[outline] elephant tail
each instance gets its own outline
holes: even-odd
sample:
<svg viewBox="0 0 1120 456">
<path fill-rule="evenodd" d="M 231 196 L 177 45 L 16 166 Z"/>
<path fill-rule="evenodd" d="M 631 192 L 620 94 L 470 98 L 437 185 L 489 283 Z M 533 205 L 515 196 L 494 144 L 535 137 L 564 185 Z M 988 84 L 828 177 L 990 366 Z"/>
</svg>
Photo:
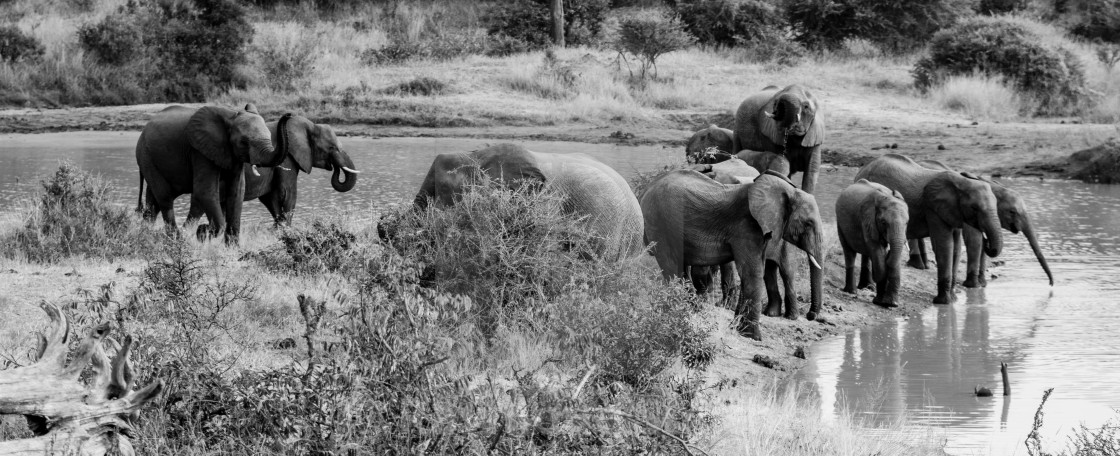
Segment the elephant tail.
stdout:
<svg viewBox="0 0 1120 456">
<path fill-rule="evenodd" d="M 136 212 L 143 214 L 144 210 L 144 179 L 142 173 L 139 173 L 139 191 L 137 203 Z"/>
</svg>

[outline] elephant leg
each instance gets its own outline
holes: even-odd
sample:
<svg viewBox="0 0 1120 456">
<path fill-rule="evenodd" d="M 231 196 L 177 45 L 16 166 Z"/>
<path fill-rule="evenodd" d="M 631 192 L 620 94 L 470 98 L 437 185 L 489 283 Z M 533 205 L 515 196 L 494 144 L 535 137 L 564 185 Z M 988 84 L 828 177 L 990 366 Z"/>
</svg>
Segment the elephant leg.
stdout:
<svg viewBox="0 0 1120 456">
<path fill-rule="evenodd" d="M 811 148 L 807 153 L 809 154 L 807 166 L 803 172 L 802 181 L 802 190 L 810 194 L 814 194 L 815 184 L 817 180 L 819 171 L 821 164 L 821 156 L 820 145 Z"/>
<path fill-rule="evenodd" d="M 962 233 L 963 229 L 953 229 L 953 251 L 951 273 L 952 279 L 950 283 L 952 287 L 955 287 L 957 283 L 957 272 L 958 270 L 963 247 Z"/>
<path fill-rule="evenodd" d="M 244 195 L 244 174 L 238 166 L 235 171 L 225 172 L 220 184 L 220 199 L 223 213 L 226 219 L 226 227 L 224 233 L 224 240 L 226 244 L 237 245 L 240 229 L 240 221 Z"/>
<path fill-rule="evenodd" d="M 202 212 L 206 215 L 209 223 L 205 225 L 199 225 L 196 235 L 201 242 L 209 238 L 214 237 L 225 230 L 226 222 L 220 201 L 218 170 L 202 168 L 196 170 L 194 177 L 194 192 L 192 196 L 198 203 Z"/>
<path fill-rule="evenodd" d="M 735 287 L 736 268 L 735 267 L 734 262 L 728 262 L 720 265 L 721 289 L 723 298 L 722 301 L 723 305 L 730 308 L 736 297 L 737 291 Z"/>
<path fill-rule="evenodd" d="M 983 233 L 970 226 L 965 226 L 963 230 L 967 260 L 966 278 L 963 284 L 964 287 L 971 288 L 982 287 L 986 286 L 985 267 L 985 262 L 986 256 L 983 251 Z"/>
<path fill-rule="evenodd" d="M 739 271 L 740 281 L 740 293 L 735 313 L 738 319 L 737 330 L 742 336 L 751 338 L 755 340 L 761 340 L 760 316 L 761 304 L 764 298 L 763 293 L 764 258 L 752 258 L 755 252 L 747 252 L 736 252 L 736 267 Z"/>
<path fill-rule="evenodd" d="M 861 265 L 858 286 L 857 284 L 857 289 L 873 288 L 872 278 L 871 261 L 870 255 L 864 254 L 861 257 Z"/>
<path fill-rule="evenodd" d="M 795 288 L 796 279 L 796 271 L 791 267 L 788 252 L 783 252 L 782 257 L 778 263 L 778 271 L 783 283 L 784 291 L 785 318 L 792 320 L 796 320 L 799 314 L 799 310 Z"/>
<path fill-rule="evenodd" d="M 844 248 L 845 274 L 845 285 L 842 291 L 854 294 L 856 293 L 855 272 L 855 263 L 857 255 L 855 251 L 848 248 Z"/>
<path fill-rule="evenodd" d="M 907 263 L 907 266 L 917 269 L 927 269 L 928 265 L 926 256 L 925 243 L 924 238 L 909 239 L 909 259 Z"/>
<path fill-rule="evenodd" d="M 954 235 L 953 230 L 947 227 L 943 227 L 940 229 L 931 229 L 930 238 L 935 257 L 937 264 L 937 294 L 933 301 L 936 304 L 949 304 L 952 299 L 953 287 L 953 268 L 952 264 L 954 244 Z"/>
<path fill-rule="evenodd" d="M 777 282 L 778 280 L 779 264 L 771 260 L 765 261 L 764 277 L 767 299 L 767 305 L 765 311 L 765 315 L 771 317 L 776 317 L 781 315 L 782 296 Z"/>
<path fill-rule="evenodd" d="M 701 296 L 706 295 L 711 286 L 713 280 L 710 267 L 706 266 L 686 266 L 686 274 L 690 275 L 691 281 L 697 294 Z"/>
<path fill-rule="evenodd" d="M 188 213 L 185 223 L 187 225 L 197 222 L 204 214 L 201 203 L 193 192 L 191 195 Z"/>
</svg>

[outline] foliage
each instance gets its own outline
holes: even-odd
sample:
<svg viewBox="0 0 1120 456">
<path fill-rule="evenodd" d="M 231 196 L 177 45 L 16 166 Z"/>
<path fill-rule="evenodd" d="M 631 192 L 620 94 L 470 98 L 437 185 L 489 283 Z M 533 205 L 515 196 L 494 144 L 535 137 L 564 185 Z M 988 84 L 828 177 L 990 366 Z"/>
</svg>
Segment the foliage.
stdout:
<svg viewBox="0 0 1120 456">
<path fill-rule="evenodd" d="M 1095 50 L 1095 53 L 1098 59 L 1106 68 L 1110 73 L 1118 62 L 1120 62 L 1120 44 L 1102 43 L 1098 43 Z"/>
<path fill-rule="evenodd" d="M 493 38 L 484 34 L 468 31 L 464 32 L 442 32 L 418 41 L 412 41 L 399 37 L 395 37 L 384 47 L 377 49 L 368 49 L 364 51 L 361 57 L 362 62 L 368 65 L 388 65 L 399 64 L 413 60 L 430 60 L 443 61 L 472 55 L 489 53 L 491 48 L 492 44 L 503 46 L 516 46 L 509 43 L 508 38 Z M 498 52 L 507 52 L 508 48 Z"/>
<path fill-rule="evenodd" d="M 31 262 L 53 263 L 72 256 L 86 256 L 112 259 L 143 255 L 159 243 L 163 235 L 147 226 L 127 208 L 114 204 L 109 184 L 69 163 L 63 163 L 49 180 L 42 182 L 42 193 L 22 209 L 24 224 L 0 242 L 6 255 L 23 254 Z"/>
<path fill-rule="evenodd" d="M 442 94 L 447 91 L 448 85 L 444 82 L 435 78 L 424 76 L 386 88 L 382 91 L 383 93 L 399 95 L 429 96 Z"/>
<path fill-rule="evenodd" d="M 514 0 L 508 3 L 496 5 L 490 18 L 489 35 L 503 35 L 523 41 L 532 49 L 539 49 L 552 45 L 552 21 L 549 3 L 553 0 Z M 565 43 L 570 46 L 591 45 L 599 35 L 609 7 L 609 0 L 569 0 L 564 2 L 564 17 Z"/>
<path fill-rule="evenodd" d="M 698 44 L 730 47 L 745 44 L 768 42 L 781 34 L 788 25 L 780 10 L 774 4 L 759 0 L 751 0 L 740 2 L 732 0 L 692 0 L 678 2 L 675 9 L 685 30 L 698 39 Z"/>
<path fill-rule="evenodd" d="M 1071 33 L 1092 40 L 1100 40 L 1120 44 L 1120 0 L 1073 0 L 1064 2 L 1068 12 L 1062 22 L 1067 22 Z"/>
<path fill-rule="evenodd" d="M 1043 392 L 1043 396 L 1035 413 L 1031 431 L 1025 439 L 1026 450 L 1030 456 L 1098 456 L 1120 454 L 1120 418 L 1115 417 L 1102 424 L 1100 428 L 1091 428 L 1082 423 L 1073 432 L 1066 450 L 1059 453 L 1049 453 L 1042 451 L 1042 443 L 1039 432 L 1043 424 L 1043 408 L 1054 388 L 1049 388 Z"/>
<path fill-rule="evenodd" d="M 789 0 L 786 6 L 787 17 L 795 32 L 795 39 L 805 46 L 814 49 L 838 49 L 847 38 L 862 38 L 870 40 L 885 49 L 900 53 L 923 46 L 936 31 L 949 26 L 973 10 L 973 0 L 926 0 L 903 2 L 888 0 Z"/>
<path fill-rule="evenodd" d="M 1024 9 L 1027 5 L 1027 0 L 980 0 L 978 6 L 977 11 L 982 14 L 991 15 L 1006 14 Z"/>
<path fill-rule="evenodd" d="M 278 235 L 285 251 L 292 260 L 292 267 L 294 271 L 305 273 L 337 272 L 352 268 L 359 267 L 357 257 L 360 253 L 357 242 L 358 236 L 345 228 L 339 220 L 330 220 L 314 219 L 309 226 L 285 227 Z"/>
<path fill-rule="evenodd" d="M 155 90 L 170 100 L 193 101 L 204 101 L 209 94 L 226 91 L 238 84 L 236 67 L 247 62 L 246 49 L 253 36 L 253 26 L 249 23 L 246 10 L 235 0 L 193 0 L 193 4 L 169 0 L 155 0 L 150 6 L 150 21 L 144 30 L 152 32 L 152 36 L 145 38 L 149 55 L 153 56 L 158 77 Z"/>
<path fill-rule="evenodd" d="M 966 21 L 936 34 L 930 44 L 929 55 L 918 61 L 913 71 L 916 86 L 922 90 L 927 90 L 951 75 L 967 75 L 977 72 L 990 76 L 1002 76 L 1019 91 L 1033 99 L 1039 114 L 1060 114 L 1075 110 L 1084 100 L 1084 76 L 1081 63 L 1074 54 L 1060 47 L 1050 48 L 1036 35 L 1018 25 L 1005 20 L 980 16 Z"/>
<path fill-rule="evenodd" d="M 307 87 L 321 52 L 319 36 L 302 28 L 295 35 L 272 36 L 266 37 L 261 43 L 253 46 L 252 51 L 256 65 L 260 69 L 265 85 L 274 90 L 286 92 L 293 92 Z"/>
<path fill-rule="evenodd" d="M 639 65 L 639 71 L 637 78 L 644 81 L 649 76 L 656 77 L 656 60 L 664 54 L 684 49 L 695 41 L 693 37 L 687 34 L 675 19 L 670 19 L 660 16 L 651 17 L 635 17 L 623 19 L 620 23 L 618 38 L 613 47 L 622 55 L 629 54 L 637 58 Z M 631 77 L 635 77 L 633 69 L 630 73 Z"/>
<path fill-rule="evenodd" d="M 0 27 L 0 61 L 13 62 L 27 60 L 35 60 L 41 57 L 45 51 L 43 45 L 35 38 L 22 32 L 19 28 L 13 25 L 9 25 Z"/>
<path fill-rule="evenodd" d="M 78 41 L 82 48 L 94 56 L 101 63 L 108 65 L 124 65 L 143 53 L 142 36 L 140 26 L 137 22 L 122 14 L 111 14 L 106 16 L 99 22 L 85 24 L 78 29 Z"/>
</svg>

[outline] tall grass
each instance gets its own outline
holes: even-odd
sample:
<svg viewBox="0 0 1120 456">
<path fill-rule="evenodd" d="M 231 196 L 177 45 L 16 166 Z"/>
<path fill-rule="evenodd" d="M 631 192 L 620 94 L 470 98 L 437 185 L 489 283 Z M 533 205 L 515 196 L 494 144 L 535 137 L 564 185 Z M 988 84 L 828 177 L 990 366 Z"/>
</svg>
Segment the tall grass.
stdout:
<svg viewBox="0 0 1120 456">
<path fill-rule="evenodd" d="M 999 78 L 980 75 L 972 76 L 954 76 L 949 78 L 941 85 L 930 91 L 930 97 L 936 104 L 945 109 L 960 112 L 973 119 L 995 121 L 1004 121 L 1018 118 L 1020 113 L 1032 111 L 1029 106 L 1024 106 L 1025 100 L 1013 88 L 1009 87 Z"/>
</svg>

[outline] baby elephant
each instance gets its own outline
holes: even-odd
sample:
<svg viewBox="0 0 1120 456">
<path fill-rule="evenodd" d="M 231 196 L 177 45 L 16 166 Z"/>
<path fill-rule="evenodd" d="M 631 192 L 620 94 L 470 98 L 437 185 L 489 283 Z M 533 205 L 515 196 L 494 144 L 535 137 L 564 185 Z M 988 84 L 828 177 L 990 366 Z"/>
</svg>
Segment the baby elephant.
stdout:
<svg viewBox="0 0 1120 456">
<path fill-rule="evenodd" d="M 874 278 L 876 293 L 873 303 L 885 307 L 897 307 L 896 301 L 901 279 L 902 261 L 906 244 L 906 230 L 909 220 L 908 208 L 901 194 L 880 184 L 861 179 L 841 192 L 836 203 L 837 228 L 845 259 L 846 276 L 844 292 L 855 293 L 855 261 L 857 253 L 863 256 L 858 288 L 866 288 L 870 283 L 870 278 Z"/>
</svg>

